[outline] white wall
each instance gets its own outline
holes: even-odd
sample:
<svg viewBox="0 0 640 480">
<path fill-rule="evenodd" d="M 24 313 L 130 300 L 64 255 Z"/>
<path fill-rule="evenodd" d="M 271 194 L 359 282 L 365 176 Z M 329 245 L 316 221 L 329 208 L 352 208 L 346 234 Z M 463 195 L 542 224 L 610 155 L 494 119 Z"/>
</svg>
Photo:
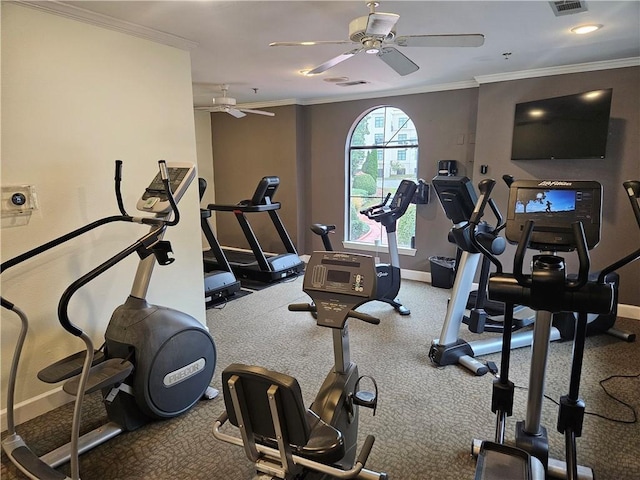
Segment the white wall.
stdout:
<svg viewBox="0 0 640 480">
<path fill-rule="evenodd" d="M 215 190 L 213 160 L 212 134 L 211 129 L 211 113 L 207 111 L 202 111 L 194 110 L 197 161 L 199 176 L 207 180 L 207 188 L 200 204 L 204 209 L 208 205 L 215 202 Z M 208 221 L 215 234 L 216 231 L 216 213 L 212 211 L 212 214 Z M 204 234 L 201 234 L 203 250 L 209 250 L 210 246 Z"/>
<path fill-rule="evenodd" d="M 205 178 L 208 184 L 206 192 L 201 203 L 204 206 L 215 202 L 214 180 L 213 157 L 211 126 L 211 113 L 204 111 L 194 111 L 195 119 L 195 130 L 197 158 L 199 176 Z"/>
<path fill-rule="evenodd" d="M 189 52 L 42 12 L 26 7 L 2 2 L 2 185 L 28 184 L 36 186 L 40 205 L 27 226 L 3 227 L 1 253 L 3 261 L 101 217 L 118 213 L 113 191 L 114 160 L 123 159 L 123 197 L 130 214 L 135 212 L 135 202 L 157 171 L 157 160 L 197 162 Z M 82 343 L 62 330 L 57 321 L 56 310 L 60 295 L 70 283 L 144 234 L 148 227 L 125 223 L 108 225 L 41 256 L 4 272 L 1 279 L 2 295 L 26 311 L 32 323 L 20 370 L 16 401 L 23 402 L 41 395 L 51 401 L 52 386 L 36 380 L 36 372 L 51 362 L 82 348 Z M 205 322 L 197 183 L 193 183 L 180 203 L 182 218 L 179 225 L 170 229 L 165 238 L 172 243 L 176 262 L 169 266 L 156 268 L 148 294 L 149 301 L 187 312 L 201 322 Z M 99 346 L 111 313 L 128 296 L 138 257 L 132 256 L 83 289 L 71 301 L 70 319 L 90 333 Z M 6 379 L 18 329 L 16 316 L 3 309 L 1 318 L 2 406 L 6 406 Z"/>
</svg>

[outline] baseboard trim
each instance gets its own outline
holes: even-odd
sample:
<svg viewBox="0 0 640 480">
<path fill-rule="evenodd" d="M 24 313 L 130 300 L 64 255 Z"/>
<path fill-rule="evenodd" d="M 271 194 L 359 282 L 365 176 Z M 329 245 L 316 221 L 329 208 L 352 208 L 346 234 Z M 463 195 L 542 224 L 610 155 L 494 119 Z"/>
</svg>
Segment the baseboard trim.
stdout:
<svg viewBox="0 0 640 480">
<path fill-rule="evenodd" d="M 15 423 L 18 425 L 39 416 L 74 400 L 74 397 L 64 392 L 61 386 L 15 405 Z M 2 431 L 7 430 L 7 409 L 5 408 L 0 413 L 0 427 Z"/>
<path fill-rule="evenodd" d="M 23 423 L 69 402 L 73 401 L 73 397 L 65 393 L 61 386 L 51 391 L 44 393 L 26 401 L 20 403 L 16 405 L 15 419 L 17 425 Z M 431 274 L 427 272 L 402 269 L 401 274 L 403 279 L 419 281 L 426 283 L 431 283 Z M 640 306 L 620 304 L 618 306 L 618 316 L 636 320 L 640 320 Z M 7 430 L 6 417 L 6 408 L 0 411 L 0 423 L 2 431 Z M 302 255 L 301 258 L 308 260 L 308 255 Z"/>
</svg>

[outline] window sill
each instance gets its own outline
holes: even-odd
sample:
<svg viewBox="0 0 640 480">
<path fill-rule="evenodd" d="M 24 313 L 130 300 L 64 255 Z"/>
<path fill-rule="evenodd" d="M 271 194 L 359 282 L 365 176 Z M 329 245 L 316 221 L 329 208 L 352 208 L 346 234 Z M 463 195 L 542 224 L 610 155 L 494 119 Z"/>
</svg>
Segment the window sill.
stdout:
<svg viewBox="0 0 640 480">
<path fill-rule="evenodd" d="M 381 245 L 377 246 L 358 242 L 347 241 L 343 241 L 342 244 L 344 248 L 355 250 L 368 252 L 375 253 L 388 253 L 388 245 Z M 418 250 L 410 248 L 404 247 L 398 247 L 398 251 L 399 255 L 415 256 L 417 251 Z"/>
</svg>

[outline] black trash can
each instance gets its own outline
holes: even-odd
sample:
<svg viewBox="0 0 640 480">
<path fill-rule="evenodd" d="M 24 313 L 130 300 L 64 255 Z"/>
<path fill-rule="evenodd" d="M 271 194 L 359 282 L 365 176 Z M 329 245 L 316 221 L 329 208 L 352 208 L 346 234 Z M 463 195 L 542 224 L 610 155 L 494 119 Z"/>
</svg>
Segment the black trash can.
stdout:
<svg viewBox="0 0 640 480">
<path fill-rule="evenodd" d="M 455 274 L 455 264 L 456 262 L 454 258 L 438 256 L 431 256 L 429 258 L 431 273 L 431 282 L 432 286 L 436 287 L 449 289 L 453 287 Z"/>
</svg>

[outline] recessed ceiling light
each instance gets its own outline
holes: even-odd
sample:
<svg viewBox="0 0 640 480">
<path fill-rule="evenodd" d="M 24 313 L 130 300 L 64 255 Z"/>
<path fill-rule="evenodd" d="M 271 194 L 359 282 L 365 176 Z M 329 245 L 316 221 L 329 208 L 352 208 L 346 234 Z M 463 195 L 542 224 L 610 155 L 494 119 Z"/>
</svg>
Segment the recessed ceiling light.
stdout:
<svg viewBox="0 0 640 480">
<path fill-rule="evenodd" d="M 602 25 L 596 24 L 590 24 L 588 25 L 584 25 L 575 27 L 571 29 L 571 32 L 577 34 L 587 34 L 593 32 L 602 28 Z"/>
</svg>

